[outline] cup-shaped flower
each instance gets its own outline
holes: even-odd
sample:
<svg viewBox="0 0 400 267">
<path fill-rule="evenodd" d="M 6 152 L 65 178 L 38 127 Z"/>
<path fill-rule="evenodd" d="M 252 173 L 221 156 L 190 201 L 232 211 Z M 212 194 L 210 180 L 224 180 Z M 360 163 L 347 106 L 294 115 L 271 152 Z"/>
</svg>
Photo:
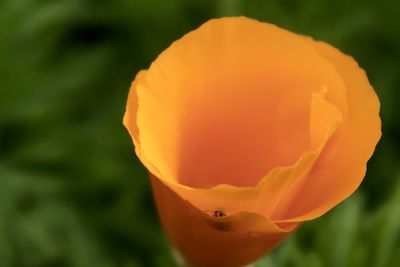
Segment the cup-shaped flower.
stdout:
<svg viewBox="0 0 400 267">
<path fill-rule="evenodd" d="M 150 173 L 155 198 L 162 224 L 171 243 L 183 256 L 190 266 L 233 267 L 249 264 L 269 251 L 292 232 L 303 222 L 319 217 L 354 192 L 365 176 L 366 165 L 381 135 L 381 124 L 379 116 L 379 101 L 364 72 L 353 59 L 327 44 L 271 25 L 243 17 L 212 19 L 174 43 L 158 56 L 148 69 L 138 73 L 130 89 L 124 122 L 134 142 L 136 154 Z"/>
</svg>

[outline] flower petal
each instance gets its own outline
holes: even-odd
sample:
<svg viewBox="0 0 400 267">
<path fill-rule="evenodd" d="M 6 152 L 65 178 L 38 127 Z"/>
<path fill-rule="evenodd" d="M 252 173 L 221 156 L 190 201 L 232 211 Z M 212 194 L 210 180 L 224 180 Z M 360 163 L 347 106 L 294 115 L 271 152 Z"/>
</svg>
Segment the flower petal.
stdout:
<svg viewBox="0 0 400 267">
<path fill-rule="evenodd" d="M 381 122 L 379 116 L 380 104 L 376 94 L 370 84 L 364 71 L 357 64 L 354 59 L 329 45 L 323 42 L 311 42 L 320 55 L 333 64 L 345 83 L 348 103 L 348 116 L 344 119 L 340 129 L 324 150 L 309 176 L 296 186 L 286 195 L 285 200 L 281 203 L 273 217 L 275 220 L 289 222 L 310 220 L 322 215 L 356 190 L 365 176 L 367 161 L 371 156 L 381 135 Z"/>
<path fill-rule="evenodd" d="M 152 175 L 151 179 L 157 207 L 162 224 L 165 229 L 169 239 L 173 245 L 179 250 L 191 266 L 228 267 L 241 267 L 251 263 L 272 249 L 287 236 L 297 227 L 297 223 L 279 226 L 275 224 L 267 218 L 258 214 L 249 212 L 240 212 L 233 215 L 219 218 L 210 216 L 194 207 L 191 203 L 184 200 L 178 195 L 167 187 L 157 178 Z"/>
<path fill-rule="evenodd" d="M 259 184 L 255 187 L 236 187 L 228 185 L 220 185 L 210 189 L 197 189 L 188 187 L 175 182 L 164 181 L 170 188 L 176 192 L 183 198 L 189 201 L 195 206 L 201 210 L 223 209 L 229 214 L 244 210 L 256 212 L 267 217 L 271 217 L 282 197 L 289 187 L 306 177 L 328 141 L 335 132 L 342 118 L 341 113 L 331 104 L 324 99 L 325 91 L 313 94 L 312 101 L 310 128 L 319 133 L 324 133 L 320 143 L 315 150 L 305 152 L 294 165 L 287 167 L 279 167 L 275 168 L 262 178 Z M 324 114 L 324 118 L 323 123 L 316 124 L 320 118 L 318 114 Z"/>
<path fill-rule="evenodd" d="M 298 49 L 303 49 L 304 54 L 311 57 L 307 62 L 301 57 L 289 65 L 288 76 L 298 77 L 294 79 L 301 84 L 300 77 L 296 76 L 297 67 L 301 66 L 301 78 L 305 80 L 310 79 L 313 90 L 307 89 L 301 90 L 293 84 L 292 97 L 288 100 L 293 101 L 292 105 L 286 105 L 289 111 L 275 112 L 273 116 L 295 113 L 292 108 L 296 101 L 310 93 L 310 104 L 305 101 L 311 107 L 308 113 L 306 123 L 310 148 L 301 154 L 295 163 L 286 166 L 276 167 L 261 175 L 256 187 L 238 187 L 225 184 L 221 184 L 210 189 L 193 188 L 180 183 L 174 176 L 174 161 L 178 161 L 177 148 L 179 147 L 181 124 L 178 119 L 182 117 L 179 111 L 182 99 L 177 96 L 192 93 L 183 91 L 181 83 L 185 82 L 188 76 L 176 70 L 173 66 L 169 68 L 158 66 L 168 63 L 173 65 L 187 63 L 185 59 L 191 55 L 183 54 L 181 60 L 174 61 L 174 56 L 169 54 L 181 53 L 186 50 L 181 47 L 198 39 L 186 37 L 184 44 L 176 43 L 171 52 L 159 58 L 152 66 L 153 74 L 149 78 L 149 72 L 141 72 L 133 83 L 129 97 L 127 110 L 124 120 L 125 125 L 130 131 L 134 141 L 137 155 L 152 174 L 156 176 L 184 199 L 189 201 L 200 210 L 223 208 L 229 215 L 242 210 L 253 211 L 268 217 L 277 210 L 278 203 L 285 200 L 284 195 L 293 192 L 291 184 L 297 184 L 306 176 L 328 140 L 335 131 L 340 116 L 346 116 L 347 108 L 342 102 L 341 89 L 341 80 L 334 68 L 311 49 L 303 43 L 304 38 L 277 28 L 271 25 L 243 18 L 216 20 L 196 34 L 212 43 L 210 37 L 217 26 L 229 31 L 233 27 L 256 28 L 261 27 L 270 45 L 276 37 L 275 43 L 283 39 L 289 42 L 300 42 Z M 280 53 L 284 59 L 286 52 L 279 50 L 279 46 L 273 46 L 273 57 Z M 273 78 L 280 75 L 278 69 L 271 68 L 268 72 L 274 72 Z M 223 166 L 224 155 L 220 155 L 215 161 Z M 316 74 L 314 64 L 322 64 L 317 70 L 328 68 Z M 265 136 L 255 140 L 257 145 L 259 140 L 268 139 L 269 131 Z M 282 133 L 298 133 L 289 128 Z M 240 175 L 241 180 L 246 180 L 247 176 L 245 172 Z M 321 93 L 321 88 L 329 88 L 335 88 Z M 206 92 L 212 96 L 218 96 L 217 92 Z M 206 53 L 200 49 L 194 55 Z M 235 55 L 230 54 L 225 55 L 227 60 Z M 138 111 L 137 98 L 139 94 L 140 104 Z M 187 70 L 182 65 L 178 70 L 183 71 Z M 325 100 L 326 97 L 336 105 L 333 105 Z M 255 141 L 250 138 L 242 143 Z M 264 94 L 261 90 L 254 95 Z M 289 124 L 293 122 L 292 118 L 288 118 Z M 230 38 L 227 46 L 233 42 Z M 340 113 L 336 110 L 336 106 L 340 108 Z M 277 142 L 284 147 L 284 142 Z M 170 60 L 163 59 L 171 56 Z M 238 42 L 242 38 L 236 37 Z M 197 46 L 191 44 L 192 49 Z M 205 116 L 210 117 L 206 111 Z M 305 64 L 311 61 L 311 65 Z M 282 120 L 278 120 L 278 126 Z M 135 122 L 136 114 L 138 118 Z M 268 154 L 267 149 L 264 153 Z M 335 78 L 339 80 L 334 82 Z"/>
<path fill-rule="evenodd" d="M 225 183 L 240 187 L 255 186 L 272 169 L 279 166 L 290 166 L 296 163 L 304 152 L 311 149 L 309 126 L 310 103 L 312 94 L 318 92 L 322 86 L 336 89 L 328 91 L 327 99 L 337 107 L 346 116 L 344 87 L 334 68 L 325 59 L 321 58 L 304 38 L 272 25 L 245 18 L 239 17 L 212 20 L 177 41 L 157 58 L 136 88 L 140 104 L 137 114 L 137 124 L 140 134 L 140 145 L 149 162 L 161 173 L 160 178 L 170 182 L 174 181 L 191 187 L 208 188 Z"/>
</svg>

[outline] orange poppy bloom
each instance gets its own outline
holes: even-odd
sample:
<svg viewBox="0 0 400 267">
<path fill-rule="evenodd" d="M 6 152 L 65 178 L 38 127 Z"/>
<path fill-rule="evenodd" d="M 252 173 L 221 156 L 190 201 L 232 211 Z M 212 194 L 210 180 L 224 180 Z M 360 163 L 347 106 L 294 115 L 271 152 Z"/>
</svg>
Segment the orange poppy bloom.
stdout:
<svg viewBox="0 0 400 267">
<path fill-rule="evenodd" d="M 136 154 L 149 171 L 158 212 L 170 242 L 179 251 L 190 266 L 240 267 L 255 261 L 273 248 L 305 221 L 321 216 L 356 190 L 365 175 L 366 165 L 381 135 L 381 124 L 379 116 L 379 101 L 364 72 L 353 59 L 328 44 L 264 23 L 243 17 L 210 20 L 172 44 L 151 65 L 149 69 L 138 73 L 130 89 L 124 122 L 134 142 Z"/>
</svg>

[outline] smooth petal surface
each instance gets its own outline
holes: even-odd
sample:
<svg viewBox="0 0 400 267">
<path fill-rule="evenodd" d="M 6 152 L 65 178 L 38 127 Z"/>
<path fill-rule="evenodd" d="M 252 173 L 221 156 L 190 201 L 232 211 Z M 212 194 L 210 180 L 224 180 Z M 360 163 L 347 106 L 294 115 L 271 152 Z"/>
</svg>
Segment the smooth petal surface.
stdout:
<svg viewBox="0 0 400 267">
<path fill-rule="evenodd" d="M 348 56 L 326 43 L 311 41 L 311 43 L 319 54 L 333 64 L 345 83 L 349 110 L 349 115 L 343 122 L 336 137 L 331 140 L 319 158 L 309 176 L 305 177 L 303 181 L 299 181 L 284 198 L 273 217 L 277 220 L 286 221 L 303 221 L 315 218 L 325 213 L 356 190 L 365 176 L 367 161 L 372 155 L 381 135 L 381 121 L 379 115 L 380 105 L 378 97 L 368 81 L 365 71 L 361 69 L 352 57 Z"/>
<path fill-rule="evenodd" d="M 190 202 L 184 200 L 178 195 L 166 186 L 157 178 L 152 175 L 151 179 L 155 198 L 159 215 L 168 237 L 174 247 L 178 249 L 185 257 L 191 266 L 204 267 L 242 267 L 253 262 L 256 259 L 260 257 L 273 248 L 296 228 L 297 223 L 287 224 L 280 227 L 276 225 L 264 216 L 249 212 L 241 212 L 228 216 L 219 218 L 210 216 L 194 207 Z"/>
<path fill-rule="evenodd" d="M 341 94 L 342 87 L 341 80 L 332 66 L 319 57 L 302 37 L 283 30 L 271 25 L 244 18 L 230 18 L 210 21 L 197 30 L 178 41 L 158 58 L 147 73 L 141 72 L 132 86 L 127 107 L 135 111 L 140 96 L 140 108 L 136 114 L 127 110 L 125 124 L 134 134 L 136 153 L 148 169 L 184 198 L 190 201 L 200 209 L 222 208 L 230 213 L 242 210 L 250 210 L 269 217 L 289 185 L 307 175 L 324 146 L 336 129 L 336 124 L 347 111 L 346 105 L 339 101 L 345 99 Z M 203 171 L 220 173 L 212 166 L 221 165 L 221 171 L 228 171 L 241 166 L 238 162 L 232 167 L 231 154 L 238 154 L 244 160 L 257 161 L 257 155 L 247 155 L 245 151 L 258 151 L 268 157 L 261 157 L 259 165 L 275 163 L 274 169 L 259 174 L 257 187 L 239 187 L 219 184 L 210 190 L 185 185 L 176 180 L 176 173 L 180 165 L 187 165 L 197 171 L 191 175 L 199 175 L 193 180 L 203 182 L 213 178 L 216 184 L 224 182 L 218 180 L 218 176 L 207 176 Z M 197 77 L 198 72 L 192 73 L 183 66 L 191 65 L 189 61 L 197 60 L 201 66 L 206 65 L 211 69 L 211 81 L 219 80 L 212 74 L 222 72 L 215 69 L 216 61 L 220 65 L 227 61 L 233 64 L 232 59 L 239 64 L 236 69 L 243 72 L 243 76 L 255 77 L 242 70 L 244 62 L 250 61 L 256 67 L 248 66 L 251 70 L 259 68 L 263 76 L 254 80 L 267 87 L 243 92 L 240 87 L 228 86 L 215 88 L 195 84 L 188 91 L 180 86 L 190 75 Z M 293 163 L 288 166 L 280 165 L 268 160 L 272 152 L 261 145 L 267 139 L 267 146 L 272 146 L 278 134 L 296 136 L 300 127 L 306 134 L 301 138 L 306 145 Z M 211 134 L 196 136 L 187 133 L 187 129 L 207 129 L 215 114 L 210 112 L 207 108 L 194 111 L 200 93 L 208 97 L 201 99 L 200 108 L 215 102 L 214 106 L 226 109 L 227 104 L 241 102 L 246 95 L 255 95 L 253 101 L 248 100 L 248 106 L 239 108 L 234 104 L 227 114 L 221 109 L 220 127 Z M 189 163 L 185 158 L 178 160 L 178 153 L 184 142 L 193 147 L 196 142 L 203 143 L 186 156 L 201 155 L 204 148 L 209 155 Z M 258 138 L 248 136 L 244 138 L 225 124 L 229 121 L 243 124 L 249 123 L 243 130 L 255 129 L 257 134 L 262 133 Z M 236 143 L 245 145 L 252 143 L 252 149 L 235 146 L 227 150 L 217 146 L 230 136 L 239 137 Z M 342 110 L 329 117 L 316 120 L 316 114 L 332 114 L 325 111 L 337 108 L 322 99 L 326 97 L 336 101 Z M 275 87 L 284 92 L 282 96 L 286 101 L 277 106 L 268 102 L 277 102 Z M 291 50 L 300 50 L 304 53 L 293 53 L 289 55 L 279 42 L 293 46 Z M 271 120 L 276 120 L 276 124 L 264 122 L 260 124 L 255 116 L 266 117 L 271 116 Z M 208 53 L 217 53 L 222 58 L 218 60 L 212 57 L 215 64 L 210 64 Z M 218 42 L 215 41 L 215 30 L 227 35 Z M 276 58 L 281 65 L 265 64 L 266 59 Z M 281 77 L 286 71 L 293 80 L 289 82 Z M 193 117 L 202 115 L 205 121 L 188 118 L 187 114 Z M 335 88 L 339 93 L 332 93 L 326 89 L 328 85 Z M 247 182 L 249 174 L 241 173 L 240 179 Z M 237 117 L 243 110 L 250 114 L 246 117 Z M 304 120 L 292 116 L 303 112 Z M 192 127 L 185 128 L 186 121 L 193 122 Z M 208 142 L 214 135 L 222 135 L 212 142 Z M 294 148 L 283 143 L 276 147 Z M 249 106 L 259 103 L 258 111 Z M 155 151 L 146 149 L 146 141 Z M 194 179 L 189 174 L 180 179 Z M 281 129 L 273 135 L 272 128 Z M 187 101 L 178 101 L 180 97 L 184 97 Z M 315 69 L 314 64 L 319 64 L 320 68 Z M 304 107 L 299 107 L 298 102 L 303 103 Z M 304 55 L 308 56 L 311 60 L 305 60 Z M 260 38 L 259 30 L 264 34 Z M 137 116 L 137 121 L 130 119 Z M 232 67 L 227 73 L 231 75 Z M 204 166 L 202 160 L 209 164 Z M 315 93 L 323 90 L 323 94 Z M 222 81 L 229 82 L 222 77 Z M 288 83 L 285 87 L 281 83 Z M 234 117 L 228 116 L 237 113 Z M 141 113 L 143 118 L 140 124 Z"/>
<path fill-rule="evenodd" d="M 327 142 L 335 132 L 342 118 L 340 113 L 335 107 L 324 100 L 325 91 L 312 96 L 312 103 L 311 107 L 312 113 L 312 122 L 319 119 L 319 114 L 324 114 L 325 118 L 325 124 L 319 124 L 317 128 L 310 123 L 310 127 L 324 133 L 316 150 L 305 152 L 294 165 L 287 167 L 278 167 L 269 172 L 260 182 L 256 187 L 238 187 L 227 185 L 220 185 L 210 189 L 201 189 L 188 187 L 181 184 L 163 180 L 166 184 L 183 198 L 189 201 L 198 208 L 203 211 L 221 209 L 225 211 L 229 214 L 240 211 L 248 211 L 255 212 L 270 217 L 284 194 L 293 183 L 307 176 L 324 147 Z"/>
<path fill-rule="evenodd" d="M 339 123 L 342 119 L 340 112 L 331 104 L 325 100 L 326 91 L 324 88 L 320 93 L 316 93 L 311 96 L 311 117 L 309 127 L 313 133 L 314 140 L 310 141 L 316 145 L 315 149 L 304 153 L 296 163 L 291 166 L 275 168 L 262 178 L 257 187 L 237 187 L 229 185 L 219 185 L 211 189 L 194 188 L 186 186 L 171 180 L 162 179 L 164 183 L 177 193 L 184 199 L 189 201 L 201 211 L 210 210 L 223 209 L 228 215 L 240 211 L 249 211 L 258 213 L 263 215 L 269 217 L 276 208 L 284 193 L 291 184 L 307 176 L 326 143 L 334 133 Z M 146 157 L 141 149 L 140 143 L 134 147 L 138 156 L 151 173 L 158 177 L 162 175 L 158 170 Z M 138 106 L 134 104 L 137 99 L 136 95 L 131 92 L 129 101 L 132 101 L 132 107 Z M 322 113 L 324 115 L 323 119 L 324 123 L 317 123 Z M 124 122 L 127 126 L 130 117 L 126 117 Z M 133 92 L 138 84 L 133 82 Z M 138 142 L 134 134 L 134 142 Z M 135 127 L 131 132 L 135 133 Z"/>
<path fill-rule="evenodd" d="M 327 97 L 346 117 L 346 105 L 344 88 L 340 78 L 332 65 L 318 55 L 314 49 L 301 37 L 272 25 L 241 17 L 212 20 L 180 39 L 167 49 L 155 60 L 137 88 L 140 105 L 137 115 L 137 126 L 140 130 L 140 142 L 143 153 L 152 164 L 163 175 L 159 178 L 197 188 L 210 188 L 219 184 L 228 184 L 236 186 L 254 186 L 273 168 L 293 165 L 305 151 L 311 150 L 309 126 L 311 95 L 320 91 L 323 86 L 336 90 L 328 90 Z"/>
</svg>

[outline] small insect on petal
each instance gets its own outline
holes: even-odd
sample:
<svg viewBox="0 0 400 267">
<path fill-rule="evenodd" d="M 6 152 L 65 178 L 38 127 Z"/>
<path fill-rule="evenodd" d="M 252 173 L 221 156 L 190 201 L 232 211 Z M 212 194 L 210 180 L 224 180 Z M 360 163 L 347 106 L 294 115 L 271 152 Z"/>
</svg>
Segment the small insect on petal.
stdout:
<svg viewBox="0 0 400 267">
<path fill-rule="evenodd" d="M 226 211 L 220 210 L 213 210 L 215 211 L 206 210 L 205 212 L 209 215 L 215 217 L 224 217 L 228 215 L 224 212 Z"/>
</svg>

